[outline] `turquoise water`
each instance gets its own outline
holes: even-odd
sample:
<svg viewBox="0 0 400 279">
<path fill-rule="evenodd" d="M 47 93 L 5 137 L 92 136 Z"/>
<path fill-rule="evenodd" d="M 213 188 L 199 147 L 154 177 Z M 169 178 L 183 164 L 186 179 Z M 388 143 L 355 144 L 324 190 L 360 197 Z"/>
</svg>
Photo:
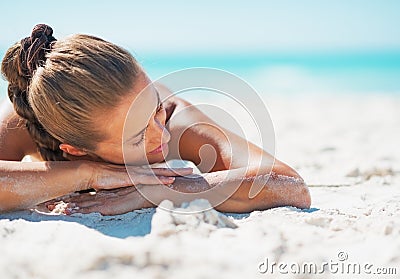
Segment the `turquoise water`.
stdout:
<svg viewBox="0 0 400 279">
<path fill-rule="evenodd" d="M 371 52 L 304 53 L 273 53 L 269 54 L 261 53 L 225 54 L 218 53 L 210 54 L 156 54 L 132 52 L 153 80 L 174 71 L 192 67 L 208 67 L 222 69 L 234 73 L 248 82 L 262 95 L 275 94 L 393 94 L 400 95 L 400 49 L 399 51 Z M 1 99 L 6 96 L 6 81 L 0 80 Z M 4 50 L 0 52 L 2 58 L 4 54 Z"/>
</svg>

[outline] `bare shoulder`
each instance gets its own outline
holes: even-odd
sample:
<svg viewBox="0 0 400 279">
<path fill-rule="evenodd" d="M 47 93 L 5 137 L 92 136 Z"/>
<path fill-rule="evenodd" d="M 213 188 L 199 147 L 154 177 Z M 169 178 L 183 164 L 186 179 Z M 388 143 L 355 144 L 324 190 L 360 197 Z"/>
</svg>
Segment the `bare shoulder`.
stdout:
<svg viewBox="0 0 400 279">
<path fill-rule="evenodd" d="M 179 158 L 193 161 L 195 164 L 199 164 L 201 160 L 199 156 L 202 146 L 211 145 L 216 153 L 215 164 L 211 171 L 239 168 L 248 166 L 249 162 L 253 162 L 258 163 L 264 157 L 274 165 L 274 172 L 278 174 L 296 177 L 300 177 L 296 172 L 287 165 L 275 158 L 264 150 L 233 132 L 220 126 L 212 119 L 194 105 L 187 101 L 174 95 L 170 100 L 166 107 L 167 111 L 172 102 L 174 109 L 170 120 L 168 124 L 169 131 L 171 135 L 170 150 L 169 160 Z M 160 85 L 159 91 L 161 98 L 167 98 L 171 93 L 166 86 Z"/>
<path fill-rule="evenodd" d="M 155 82 L 154 85 L 158 92 L 162 101 L 164 104 L 175 103 L 176 103 L 180 105 L 184 104 L 180 102 L 185 102 L 184 100 L 180 98 L 173 94 L 173 93 L 168 87 L 161 83 L 157 82 Z"/>
<path fill-rule="evenodd" d="M 160 83 L 155 83 L 155 87 L 157 88 L 159 94 L 167 113 L 167 120 L 170 124 L 170 128 L 171 128 L 183 120 L 188 120 L 187 116 L 195 116 L 192 114 L 188 113 L 192 104 L 189 102 L 173 94 L 171 90 L 164 85 Z M 173 115 L 175 116 L 179 113 L 179 117 L 173 117 L 173 121 L 169 121 Z"/>
<path fill-rule="evenodd" d="M 31 138 L 25 126 L 25 121 L 20 117 L 15 112 L 11 103 L 7 98 L 0 103 L 0 160 L 4 160 L 19 161 L 26 155 L 36 155 L 36 146 L 34 142 Z"/>
</svg>

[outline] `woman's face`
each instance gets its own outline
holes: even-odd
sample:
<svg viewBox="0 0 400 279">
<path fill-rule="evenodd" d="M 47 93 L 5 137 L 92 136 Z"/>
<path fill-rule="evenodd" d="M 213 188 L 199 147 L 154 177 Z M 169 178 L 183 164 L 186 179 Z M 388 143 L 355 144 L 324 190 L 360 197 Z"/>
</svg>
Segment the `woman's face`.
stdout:
<svg viewBox="0 0 400 279">
<path fill-rule="evenodd" d="M 95 155 L 108 162 L 119 164 L 128 164 L 139 165 L 156 163 L 164 160 L 168 153 L 168 143 L 170 139 L 170 135 L 165 126 L 166 116 L 166 112 L 162 105 L 158 92 L 146 75 L 142 72 L 138 77 L 134 87 L 126 96 L 126 98 L 115 107 L 99 116 L 96 120 L 96 124 L 100 130 L 106 134 L 106 139 L 98 143 L 96 148 Z"/>
</svg>

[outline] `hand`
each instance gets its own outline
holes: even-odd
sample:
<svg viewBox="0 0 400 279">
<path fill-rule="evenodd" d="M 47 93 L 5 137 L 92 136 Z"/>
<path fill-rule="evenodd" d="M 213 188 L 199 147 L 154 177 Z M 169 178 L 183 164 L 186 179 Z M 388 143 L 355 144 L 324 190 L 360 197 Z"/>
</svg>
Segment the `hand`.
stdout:
<svg viewBox="0 0 400 279">
<path fill-rule="evenodd" d="M 91 162 L 91 176 L 88 182 L 87 189 L 92 188 L 98 190 L 105 190 L 142 184 L 150 185 L 171 184 L 175 181 L 175 176 L 182 176 L 191 174 L 194 170 L 191 168 L 176 168 L 172 169 L 168 168 L 151 168 L 147 166 L 126 166 L 117 165 L 95 162 Z"/>
<path fill-rule="evenodd" d="M 58 203 L 62 202 L 67 203 L 67 205 L 63 213 L 69 215 L 75 213 L 83 213 L 85 214 L 93 212 L 98 212 L 104 215 L 114 215 L 123 214 L 138 209 L 146 207 L 153 207 L 154 205 L 146 200 L 136 189 L 135 187 L 127 187 L 111 190 L 101 190 L 96 192 L 84 193 L 68 195 L 46 202 L 45 205 L 49 210 L 53 210 Z"/>
<path fill-rule="evenodd" d="M 145 207 L 153 207 L 154 205 L 146 200 L 133 186 L 142 185 L 146 187 L 150 187 L 156 191 L 157 187 L 166 187 L 161 184 L 172 184 L 176 176 L 180 176 L 192 174 L 193 168 L 152 168 L 144 166 L 127 166 L 115 165 L 97 162 L 89 162 L 90 170 L 90 178 L 85 189 L 94 189 L 98 192 L 84 193 L 72 193 L 46 202 L 38 207 L 44 206 L 51 211 L 56 208 L 56 204 L 67 203 L 64 213 L 69 214 L 76 212 L 84 213 L 99 212 L 105 215 L 109 215 L 120 214 Z"/>
</svg>

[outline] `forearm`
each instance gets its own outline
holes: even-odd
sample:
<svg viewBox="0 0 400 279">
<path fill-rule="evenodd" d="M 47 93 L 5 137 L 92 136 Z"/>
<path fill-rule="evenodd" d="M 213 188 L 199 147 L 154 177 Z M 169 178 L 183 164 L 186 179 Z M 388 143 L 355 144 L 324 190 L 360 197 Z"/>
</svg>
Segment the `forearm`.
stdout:
<svg viewBox="0 0 400 279">
<path fill-rule="evenodd" d="M 227 200 L 216 207 L 217 210 L 228 212 L 250 212 L 256 210 L 263 210 L 280 206 L 292 206 L 300 208 L 309 208 L 311 203 L 310 195 L 307 186 L 301 178 L 282 175 L 272 172 L 269 175 L 263 175 L 253 176 L 243 181 L 233 195 Z M 255 190 L 257 194 L 252 198 L 250 193 Z"/>
<path fill-rule="evenodd" d="M 87 189 L 90 178 L 90 168 L 86 161 L 38 162 L 22 162 L 0 161 L 0 212 L 29 208 L 40 203 L 72 192 Z"/>
<path fill-rule="evenodd" d="M 161 201 L 168 199 L 172 201 L 178 206 L 183 202 L 188 202 L 198 198 L 203 198 L 209 200 L 212 206 L 223 212 L 247 212 L 281 206 L 294 206 L 307 209 L 310 205 L 310 197 L 307 187 L 296 172 L 284 172 L 278 166 L 274 166 L 271 175 L 268 168 L 259 172 L 255 168 L 220 171 L 199 175 L 177 176 L 173 184 L 169 185 L 155 185 L 139 184 L 133 187 L 121 188 L 110 191 L 98 191 L 95 196 L 85 194 L 65 199 L 64 202 L 71 202 L 80 208 L 72 212 L 88 213 L 97 211 L 105 215 L 122 214 L 137 209 L 158 205 Z M 255 190 L 260 190 L 255 197 L 250 197 L 250 189 L 255 186 Z"/>
<path fill-rule="evenodd" d="M 261 171 L 257 174 L 256 170 L 250 168 L 247 170 L 240 169 L 203 174 L 200 178 L 177 178 L 173 184 L 173 188 L 181 192 L 192 193 L 197 193 L 202 192 L 201 197 L 210 200 L 211 204 L 218 210 L 225 212 L 249 212 L 255 210 L 261 210 L 279 206 L 293 206 L 301 208 L 309 208 L 311 201 L 308 189 L 304 182 L 298 175 L 288 176 L 279 174 L 274 168 L 270 174 L 267 170 Z M 250 198 L 250 190 L 253 186 L 255 190 L 260 190 L 256 196 Z M 194 196 L 188 195 L 186 199 L 189 200 Z"/>
</svg>

